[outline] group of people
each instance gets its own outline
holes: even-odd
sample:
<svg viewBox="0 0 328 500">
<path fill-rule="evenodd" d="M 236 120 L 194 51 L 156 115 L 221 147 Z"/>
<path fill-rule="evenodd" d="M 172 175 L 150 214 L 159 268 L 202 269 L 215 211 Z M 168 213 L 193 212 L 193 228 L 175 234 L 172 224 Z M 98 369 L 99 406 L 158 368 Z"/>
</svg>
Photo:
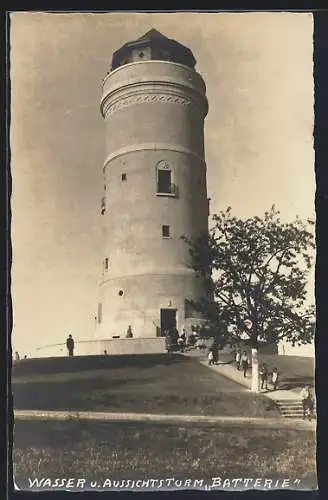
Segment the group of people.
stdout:
<svg viewBox="0 0 328 500">
<path fill-rule="evenodd" d="M 180 350 L 182 353 L 186 347 L 187 341 L 187 337 L 185 329 L 183 329 L 180 335 L 177 329 L 172 329 L 174 330 L 167 330 L 163 332 L 163 336 L 165 337 L 166 347 L 167 351 L 169 352 L 177 350 Z"/>
<path fill-rule="evenodd" d="M 181 333 L 176 329 L 163 331 L 162 335 L 166 338 L 166 347 L 168 352 L 178 350 L 182 352 L 187 348 L 197 348 L 206 347 L 202 338 L 200 334 L 200 326 L 192 326 L 191 331 L 187 333 L 185 328 L 182 328 Z"/>
<path fill-rule="evenodd" d="M 249 366 L 250 362 L 249 361 L 249 357 L 246 351 L 241 352 L 241 350 L 237 348 L 235 355 L 235 361 L 238 372 L 239 370 L 243 370 L 243 374 L 245 378 L 247 377 L 247 373 Z"/>
<path fill-rule="evenodd" d="M 277 390 L 279 385 L 280 374 L 277 367 L 273 367 L 271 372 L 266 363 L 261 363 L 259 370 L 260 386 L 261 390 L 268 390 L 268 383 L 271 382 L 271 387 L 273 391 Z M 309 385 L 305 385 L 301 390 L 300 395 L 302 403 L 303 415 L 303 419 L 308 418 L 310 421 L 313 417 L 314 409 L 314 399 Z M 241 350 L 237 348 L 235 355 L 235 361 L 237 370 L 242 370 L 245 378 L 250 364 L 248 355 L 246 351 L 241 352 Z"/>
<path fill-rule="evenodd" d="M 268 381 L 271 380 L 272 390 L 277 390 L 279 381 L 279 377 L 280 375 L 277 368 L 275 366 L 272 370 L 272 372 L 270 372 L 265 362 L 261 364 L 259 372 L 261 384 L 261 389 L 269 390 L 268 389 Z"/>
<path fill-rule="evenodd" d="M 260 388 L 263 390 L 268 390 L 268 382 L 271 380 L 272 390 L 277 390 L 279 382 L 280 375 L 277 367 L 273 367 L 271 373 L 266 363 L 262 363 L 259 370 L 260 384 Z M 237 370 L 242 370 L 245 378 L 247 377 L 247 372 L 249 368 L 250 364 L 248 353 L 244 350 L 242 353 L 240 349 L 237 349 L 235 355 L 235 361 Z"/>
</svg>

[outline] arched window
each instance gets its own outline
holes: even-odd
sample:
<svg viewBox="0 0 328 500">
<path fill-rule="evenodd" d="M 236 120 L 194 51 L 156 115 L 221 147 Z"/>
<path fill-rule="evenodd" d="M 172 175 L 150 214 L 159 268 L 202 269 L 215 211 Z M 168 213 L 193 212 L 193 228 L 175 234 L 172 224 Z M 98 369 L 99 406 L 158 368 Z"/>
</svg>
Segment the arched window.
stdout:
<svg viewBox="0 0 328 500">
<path fill-rule="evenodd" d="M 161 160 L 157 165 L 157 193 L 162 194 L 170 194 L 174 193 L 173 177 L 173 173 L 172 169 L 169 164 L 166 160 Z"/>
</svg>

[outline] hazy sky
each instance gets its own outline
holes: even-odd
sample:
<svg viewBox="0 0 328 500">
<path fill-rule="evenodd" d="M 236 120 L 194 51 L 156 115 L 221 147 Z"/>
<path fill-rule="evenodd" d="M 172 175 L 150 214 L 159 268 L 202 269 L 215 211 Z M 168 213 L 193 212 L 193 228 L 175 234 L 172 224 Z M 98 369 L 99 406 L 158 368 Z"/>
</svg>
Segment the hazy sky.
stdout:
<svg viewBox="0 0 328 500">
<path fill-rule="evenodd" d="M 97 288 L 102 262 L 100 200 L 103 188 L 102 169 L 105 152 L 105 127 L 99 111 L 102 80 L 110 67 L 112 53 L 127 41 L 136 39 L 152 27 L 190 47 L 197 61 L 196 69 L 206 81 L 209 109 L 205 129 L 205 140 L 209 195 L 212 199 L 211 211 L 216 212 L 230 205 L 237 216 L 260 215 L 275 202 L 285 219 L 314 216 L 313 85 L 312 52 L 313 23 L 311 14 L 289 13 L 254 13 L 102 14 L 13 13 L 11 17 L 11 141 L 13 190 L 12 201 L 12 237 L 13 251 L 12 288 L 14 323 L 13 349 L 31 355 L 36 346 L 63 342 L 70 331 L 77 340 L 93 338 L 97 300 Z"/>
</svg>

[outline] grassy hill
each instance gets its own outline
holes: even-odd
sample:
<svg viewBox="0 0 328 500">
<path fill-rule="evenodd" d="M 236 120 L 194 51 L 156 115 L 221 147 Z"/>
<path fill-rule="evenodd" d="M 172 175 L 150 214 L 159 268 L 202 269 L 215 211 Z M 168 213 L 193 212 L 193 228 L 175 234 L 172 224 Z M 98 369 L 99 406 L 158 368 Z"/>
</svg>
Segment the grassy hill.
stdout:
<svg viewBox="0 0 328 500">
<path fill-rule="evenodd" d="M 14 399 L 14 408 L 19 409 L 93 411 L 111 411 L 206 415 L 222 415 L 258 417 L 264 416 L 277 417 L 278 413 L 274 403 L 261 396 L 255 396 L 238 384 L 199 364 L 196 359 L 187 358 L 178 354 L 153 355 L 99 356 L 26 360 L 16 364 L 13 369 L 12 388 Z"/>
<path fill-rule="evenodd" d="M 291 429 L 254 428 L 230 426 L 202 427 L 103 422 L 95 422 L 77 419 L 63 421 L 43 420 L 32 421 L 15 419 L 13 456 L 16 483 L 22 488 L 29 487 L 28 478 L 87 478 L 100 484 L 105 479 L 188 478 L 212 481 L 212 477 L 238 478 L 242 477 L 255 478 L 268 477 L 272 479 L 299 478 L 301 488 L 316 488 L 315 455 L 315 434 L 311 431 L 299 431 Z M 14 366 L 12 384 L 15 409 L 91 410 L 211 415 L 262 416 L 277 416 L 276 410 L 265 397 L 253 395 L 238 384 L 199 364 L 197 360 L 178 355 L 147 355 L 143 356 L 102 356 L 24 360 Z"/>
<path fill-rule="evenodd" d="M 300 386 L 303 384 L 307 384 L 314 385 L 315 371 L 315 360 L 311 358 L 296 356 L 284 356 L 262 355 L 260 359 L 267 364 L 271 371 L 273 367 L 277 367 L 280 373 L 280 389 L 292 389 Z"/>
</svg>

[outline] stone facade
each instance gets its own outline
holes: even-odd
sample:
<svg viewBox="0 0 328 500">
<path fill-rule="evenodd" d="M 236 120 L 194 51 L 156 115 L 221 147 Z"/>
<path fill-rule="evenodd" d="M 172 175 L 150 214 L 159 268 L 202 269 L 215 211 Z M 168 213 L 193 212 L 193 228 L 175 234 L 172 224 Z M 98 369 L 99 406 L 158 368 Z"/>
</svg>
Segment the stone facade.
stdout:
<svg viewBox="0 0 328 500">
<path fill-rule="evenodd" d="M 157 354 L 166 353 L 165 338 L 157 338 L 149 339 L 137 338 L 135 339 L 105 339 L 82 341 L 75 341 L 74 356 L 103 355 L 106 350 L 107 355 L 120 355 L 143 354 Z M 38 349 L 35 357 L 41 358 L 58 357 L 62 357 L 67 356 L 67 351 L 66 344 L 54 344 L 56 345 L 45 346 Z"/>
<path fill-rule="evenodd" d="M 151 41 L 143 40 L 143 59 L 138 61 L 135 47 L 131 47 L 132 61 L 114 68 L 104 79 L 101 109 L 106 129 L 106 155 L 103 168 L 104 190 L 101 209 L 104 234 L 102 279 L 100 285 L 97 334 L 98 338 L 124 337 L 130 324 L 134 337 L 157 337 L 173 316 L 179 330 L 200 322 L 203 318 L 186 317 L 186 301 L 198 300 L 205 294 L 202 285 L 192 269 L 188 245 L 183 241 L 182 236 L 193 237 L 208 231 L 208 204 L 206 182 L 206 166 L 204 156 L 204 120 L 208 109 L 203 80 L 193 67 L 175 62 L 173 55 L 170 61 L 152 57 Z M 118 50 L 114 58 L 119 61 L 120 54 Z M 168 42 L 168 55 L 171 46 Z M 125 50 L 124 57 L 130 53 Z"/>
</svg>

